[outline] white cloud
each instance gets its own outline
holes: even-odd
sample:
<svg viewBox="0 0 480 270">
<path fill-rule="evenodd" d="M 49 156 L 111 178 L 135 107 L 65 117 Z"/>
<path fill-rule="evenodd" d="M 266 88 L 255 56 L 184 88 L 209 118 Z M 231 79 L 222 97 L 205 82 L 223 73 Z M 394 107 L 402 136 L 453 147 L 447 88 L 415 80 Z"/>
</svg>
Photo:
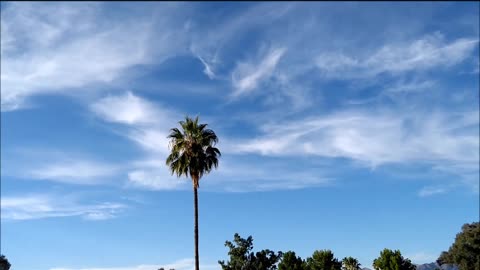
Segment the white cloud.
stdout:
<svg viewBox="0 0 480 270">
<path fill-rule="evenodd" d="M 161 116 L 157 108 L 152 104 L 143 99 L 132 94 L 132 92 L 128 91 L 124 95 L 108 96 L 98 101 L 91 105 L 91 108 L 93 112 L 106 121 L 131 125 L 136 124 L 151 124 L 160 120 Z"/>
<path fill-rule="evenodd" d="M 167 190 L 180 189 L 185 187 L 186 181 L 182 181 L 170 175 L 168 168 L 165 164 L 165 159 L 169 150 L 168 132 L 170 128 L 174 127 L 178 118 L 175 112 L 162 108 L 159 104 L 155 104 L 128 91 L 126 94 L 106 97 L 97 101 L 91 106 L 91 110 L 100 118 L 108 122 L 124 124 L 126 129 L 122 134 L 134 142 L 149 154 L 150 159 L 134 162 L 128 168 L 126 187 L 153 190 Z"/>
<path fill-rule="evenodd" d="M 333 178 L 328 172 L 330 167 L 316 164 L 315 168 L 298 168 L 290 159 L 280 160 L 269 160 L 268 158 L 262 159 L 262 162 L 257 162 L 242 158 L 238 156 L 225 155 L 224 153 L 219 162 L 219 167 L 208 174 L 204 175 L 200 183 L 201 190 L 235 192 L 267 191 L 278 190 L 290 190 L 301 189 L 311 187 L 323 187 L 333 185 Z M 165 164 L 165 156 L 154 155 L 132 163 L 132 169 L 128 174 L 128 181 L 125 187 L 128 187 L 151 190 L 189 190 L 191 187 L 191 179 L 184 176 L 179 178 L 175 175 L 172 176 L 168 168 Z"/>
<path fill-rule="evenodd" d="M 333 178 L 329 175 L 330 169 L 326 166 L 320 166 L 317 163 L 314 168 L 310 167 L 306 168 L 302 167 L 306 163 L 292 163 L 292 159 L 273 159 L 263 158 L 260 162 L 250 159 L 246 159 L 236 156 L 227 155 L 222 155 L 218 169 L 205 176 L 201 179 L 200 186 L 204 189 L 217 191 L 236 192 L 267 191 L 282 190 L 292 190 L 316 187 L 332 186 L 333 182 Z"/>
<path fill-rule="evenodd" d="M 460 162 L 446 165 L 444 164 L 440 164 L 433 167 L 433 170 L 446 174 L 450 175 L 453 177 L 461 177 L 464 184 L 471 187 L 471 191 L 475 193 L 479 193 L 479 186 L 480 182 L 479 175 L 479 165 L 478 161 L 472 161 L 470 162 Z"/>
<path fill-rule="evenodd" d="M 272 49 L 263 58 L 260 62 L 256 63 L 245 62 L 239 63 L 235 69 L 232 74 L 232 82 L 236 90 L 233 95 L 236 96 L 247 93 L 257 88 L 259 84 L 263 81 L 268 79 L 272 74 L 279 61 L 286 51 L 286 48 L 278 48 Z"/>
<path fill-rule="evenodd" d="M 412 19 L 411 12 L 404 10 L 391 13 L 379 12 L 383 7 L 373 6 L 359 15 L 356 4 L 335 5 L 326 3 L 313 6 L 295 3 L 272 5 L 265 3 L 236 13 L 220 25 L 216 22 L 222 18 L 215 20 L 215 27 L 207 27 L 207 31 L 197 26 L 192 33 L 192 48 L 204 61 L 206 74 L 208 69 L 215 70 L 216 77 L 221 77 L 230 63 L 238 63 L 231 73 L 231 79 L 234 90 L 231 96 L 235 98 L 248 93 L 252 94 L 257 87 L 262 87 L 264 105 L 270 106 L 274 104 L 298 111 L 318 103 L 318 98 L 323 91 L 316 84 L 326 77 L 346 79 L 371 78 L 384 73 L 397 76 L 406 72 L 448 67 L 459 63 L 470 57 L 478 43 L 477 35 L 466 34 L 466 38 L 450 39 L 437 32 L 426 36 L 422 20 Z M 235 42 L 249 40 L 250 28 L 272 47 L 270 51 L 261 50 L 254 58 L 239 61 L 231 56 L 239 54 Z M 352 29 L 351 24 L 337 22 L 337 17 L 347 17 L 369 29 L 362 34 Z M 256 42 L 243 42 L 240 50 L 253 51 L 259 50 Z M 418 18 L 422 18 L 426 9 L 415 10 Z M 289 48 L 288 54 L 280 53 L 281 48 Z M 288 78 L 286 82 L 279 82 L 282 76 Z M 318 68 L 324 76 L 318 76 Z M 289 35 L 283 35 L 287 28 Z M 300 26 L 293 29 L 293 25 Z"/>
<path fill-rule="evenodd" d="M 61 150 L 63 151 L 56 151 L 52 149 L 28 148 L 20 148 L 1 153 L 8 156 L 2 164 L 2 176 L 10 176 L 19 177 L 23 179 L 38 180 L 45 180 L 63 183 L 87 185 L 104 184 L 111 180 L 112 177 L 121 173 L 122 168 L 122 164 L 115 164 L 92 158 L 88 156 L 71 151 Z"/>
<path fill-rule="evenodd" d="M 161 17 L 166 19 L 153 27 L 154 22 L 149 15 L 139 19 L 122 16 L 122 20 L 114 23 L 104 21 L 103 4 L 93 3 L 82 5 L 75 3 L 10 3 L 1 10 L 2 47 L 1 70 L 2 112 L 22 108 L 30 96 L 48 93 L 79 94 L 95 90 L 92 84 L 110 83 L 118 78 L 127 69 L 136 65 L 149 63 L 154 60 L 160 62 L 176 53 L 181 48 L 163 40 L 181 41 L 170 37 L 171 32 L 177 32 L 168 20 L 175 17 L 168 5 L 163 7 Z M 157 33 L 152 33 L 156 29 L 163 29 Z M 51 19 L 51 14 L 55 14 L 55 19 Z M 162 16 L 169 13 L 172 16 Z"/>
<path fill-rule="evenodd" d="M 3 196 L 1 200 L 1 210 L 2 219 L 9 220 L 24 220 L 48 218 L 61 217 L 68 217 L 77 216 L 89 220 L 101 220 L 110 219 L 115 217 L 127 207 L 123 204 L 107 202 L 94 204 L 81 204 L 63 196 L 29 195 L 27 196 L 19 196 L 13 197 L 7 196 Z"/>
<path fill-rule="evenodd" d="M 179 270 L 194 270 L 194 259 L 183 259 L 172 263 L 162 265 L 158 264 L 144 264 L 135 266 L 117 267 L 104 267 L 98 268 L 100 267 L 80 268 L 66 268 L 60 267 L 52 268 L 49 270 L 155 270 L 160 268 L 164 268 L 166 270 L 172 269 Z M 218 264 L 212 264 L 208 265 L 204 264 L 200 264 L 200 269 L 215 270 L 219 270 L 220 268 Z"/>
<path fill-rule="evenodd" d="M 422 197 L 426 197 L 434 195 L 442 194 L 448 191 L 447 190 L 445 187 L 433 186 L 423 187 L 418 193 L 418 196 Z"/>
<path fill-rule="evenodd" d="M 470 38 L 461 38 L 451 42 L 446 42 L 444 36 L 437 32 L 432 35 L 428 35 L 409 44 L 387 44 L 377 50 L 377 51 L 366 56 L 351 56 L 340 53 L 322 53 L 316 59 L 316 65 L 324 76 L 332 78 L 348 79 L 373 77 L 385 72 L 392 74 L 397 74 L 410 71 L 419 70 L 425 70 L 435 68 L 449 67 L 457 64 L 465 60 L 473 51 L 478 44 L 478 39 Z"/>
<path fill-rule="evenodd" d="M 268 124 L 261 127 L 265 135 L 233 147 L 233 150 L 244 152 L 257 152 L 268 155 L 286 155 L 299 153 L 332 156 L 344 156 L 377 163 L 400 161 L 407 159 L 430 159 L 426 157 L 441 159 L 451 159 L 461 161 L 469 161 L 478 159 L 478 153 L 472 150 L 476 145 L 475 134 L 471 132 L 460 134 L 454 134 L 453 130 L 475 125 L 478 121 L 477 111 L 449 115 L 444 113 L 432 114 L 419 114 L 406 112 L 402 115 L 398 115 L 393 111 L 370 112 L 362 111 L 348 111 L 320 117 L 313 117 L 298 121 L 294 121 L 275 124 Z M 456 119 L 456 125 L 449 122 Z"/>
<path fill-rule="evenodd" d="M 165 164 L 165 159 L 169 151 L 169 141 L 167 137 L 169 129 L 177 125 L 177 120 L 182 118 L 177 113 L 163 108 L 159 104 L 155 104 L 128 91 L 126 94 L 106 97 L 97 101 L 91 106 L 91 110 L 100 118 L 108 122 L 124 124 L 126 129 L 122 134 L 134 142 L 148 153 L 150 157 L 146 160 L 134 162 L 127 168 L 128 172 L 126 187 L 153 190 L 168 190 L 181 189 L 185 187 L 188 182 L 170 175 L 168 168 Z"/>
<path fill-rule="evenodd" d="M 210 79 L 214 79 L 216 76 L 212 69 L 212 66 L 205 61 L 201 56 L 197 55 L 197 58 L 201 61 L 204 66 L 204 72 Z"/>
<path fill-rule="evenodd" d="M 174 127 L 174 125 L 170 126 L 172 127 L 160 129 L 158 128 L 141 128 L 133 129 L 128 133 L 128 137 L 139 145 L 144 149 L 151 152 L 161 153 L 166 154 L 169 150 L 168 146 L 169 140 L 167 139 L 168 133 L 169 128 Z"/>
<path fill-rule="evenodd" d="M 164 154 L 168 152 L 168 140 L 167 138 L 169 130 L 177 124 L 177 120 L 182 118 L 179 114 L 173 111 L 163 108 L 162 105 L 153 103 L 145 99 L 135 95 L 131 91 L 122 95 L 110 96 L 100 99 L 91 105 L 91 110 L 100 118 L 108 122 L 118 123 L 126 125 L 127 131 L 123 134 L 146 150 Z"/>
<path fill-rule="evenodd" d="M 393 93 L 408 93 L 421 92 L 430 89 L 438 85 L 437 84 L 436 82 L 432 80 L 414 80 L 412 81 L 407 81 L 409 82 L 401 81 L 398 82 L 390 88 L 387 88 L 386 92 Z"/>
<path fill-rule="evenodd" d="M 112 176 L 118 173 L 118 168 L 114 166 L 85 160 L 73 160 L 58 161 L 53 161 L 43 165 L 27 169 L 26 170 L 25 176 L 34 179 L 48 180 L 66 183 L 83 184 L 96 184 L 105 180 L 104 178 Z"/>
<path fill-rule="evenodd" d="M 280 19 L 287 15 L 295 3 L 279 3 L 275 4 L 269 3 L 258 3 L 243 10 L 239 9 L 240 12 L 233 12 L 226 18 L 221 16 L 216 18 L 223 20 L 220 25 L 217 20 L 212 21 L 214 25 L 205 27 L 198 27 L 197 25 L 189 23 L 190 28 L 191 42 L 190 49 L 196 57 L 200 57 L 207 62 L 212 70 L 215 70 L 215 67 L 222 64 L 224 57 L 227 58 L 228 48 L 230 44 L 235 43 L 237 38 L 249 33 L 251 29 L 257 29 L 260 27 L 271 26 Z"/>
<path fill-rule="evenodd" d="M 368 166 L 375 166 L 385 164 L 408 164 L 417 163 L 428 164 L 434 167 L 445 167 L 463 174 L 470 172 L 478 172 L 479 153 L 478 128 L 478 111 L 453 113 L 436 112 L 405 111 L 401 113 L 386 109 L 373 111 L 346 111 L 328 115 L 262 125 L 261 130 L 264 134 L 252 139 L 232 141 L 226 146 L 228 151 L 240 153 L 257 153 L 268 156 L 296 156 L 301 155 L 327 157 L 341 157 L 360 162 Z M 457 170 L 460 164 L 472 170 Z"/>
<path fill-rule="evenodd" d="M 184 177 L 178 178 L 169 174 L 166 167 L 163 161 L 163 166 L 157 169 L 139 169 L 132 171 L 128 173 L 128 181 L 127 186 L 139 188 L 143 189 L 156 190 L 167 190 L 182 189 L 186 187 L 190 180 Z"/>
</svg>

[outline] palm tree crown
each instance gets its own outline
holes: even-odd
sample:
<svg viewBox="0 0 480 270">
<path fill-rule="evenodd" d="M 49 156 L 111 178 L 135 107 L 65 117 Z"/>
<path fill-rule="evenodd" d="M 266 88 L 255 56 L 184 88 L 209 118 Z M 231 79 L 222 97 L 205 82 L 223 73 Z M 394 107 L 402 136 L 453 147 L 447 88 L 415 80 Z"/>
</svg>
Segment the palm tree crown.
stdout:
<svg viewBox="0 0 480 270">
<path fill-rule="evenodd" d="M 191 177 L 195 189 L 199 187 L 199 180 L 203 175 L 209 173 L 213 167 L 218 168 L 218 157 L 222 155 L 215 146 L 218 141 L 216 134 L 211 129 L 207 129 L 207 124 L 198 124 L 198 115 L 194 120 L 187 116 L 185 120 L 179 122 L 182 130 L 176 128 L 172 128 L 168 138 L 171 139 L 170 144 L 171 152 L 165 163 L 170 167 L 172 174 L 175 174 L 179 177 L 183 175 L 187 177 Z"/>
</svg>

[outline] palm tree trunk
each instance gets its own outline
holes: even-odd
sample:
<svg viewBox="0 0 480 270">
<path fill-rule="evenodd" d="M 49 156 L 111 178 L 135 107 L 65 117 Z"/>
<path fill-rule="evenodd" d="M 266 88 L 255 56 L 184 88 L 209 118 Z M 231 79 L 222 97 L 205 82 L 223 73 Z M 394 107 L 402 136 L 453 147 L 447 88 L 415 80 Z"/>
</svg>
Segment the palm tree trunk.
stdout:
<svg viewBox="0 0 480 270">
<path fill-rule="evenodd" d="M 198 227 L 198 197 L 197 188 L 198 187 L 194 186 L 194 212 L 195 212 L 194 216 L 195 222 L 194 227 L 195 247 L 194 246 L 195 252 L 195 270 L 199 270 L 199 251 L 198 246 L 199 246 Z"/>
</svg>

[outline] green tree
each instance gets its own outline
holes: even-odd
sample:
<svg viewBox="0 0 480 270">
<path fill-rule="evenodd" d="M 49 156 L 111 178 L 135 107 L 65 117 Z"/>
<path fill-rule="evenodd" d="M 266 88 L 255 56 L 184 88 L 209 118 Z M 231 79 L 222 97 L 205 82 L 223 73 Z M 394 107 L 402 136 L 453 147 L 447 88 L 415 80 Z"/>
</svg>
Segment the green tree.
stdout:
<svg viewBox="0 0 480 270">
<path fill-rule="evenodd" d="M 398 250 L 393 251 L 389 249 L 384 249 L 380 254 L 380 256 L 373 261 L 373 266 L 375 270 L 416 270 L 416 266 L 408 259 L 403 258 L 400 251 Z"/>
<path fill-rule="evenodd" d="M 179 121 L 182 131 L 177 128 L 172 128 L 169 135 L 171 154 L 166 158 L 166 163 L 170 168 L 172 175 L 175 174 L 179 177 L 183 175 L 191 178 L 194 192 L 194 227 L 195 249 L 195 270 L 199 270 L 198 232 L 198 194 L 199 182 L 202 176 L 208 173 L 214 168 L 218 168 L 218 159 L 221 155 L 220 151 L 215 146 L 218 141 L 216 134 L 211 129 L 207 129 L 207 124 L 198 124 L 198 116 L 193 120 L 187 116 L 185 121 Z"/>
<path fill-rule="evenodd" d="M 312 257 L 307 258 L 306 265 L 308 270 L 341 270 L 342 265 L 330 250 L 318 250 L 313 253 Z"/>
<path fill-rule="evenodd" d="M 361 265 L 358 261 L 358 260 L 352 257 L 345 257 L 342 261 L 342 270 L 359 270 L 361 269 Z"/>
<path fill-rule="evenodd" d="M 296 256 L 295 252 L 291 251 L 290 251 L 283 253 L 281 262 L 278 265 L 278 270 L 304 270 L 305 268 L 305 263 L 301 258 Z"/>
<path fill-rule="evenodd" d="M 443 251 L 437 261 L 438 265 L 447 264 L 454 264 L 458 266 L 460 270 L 480 270 L 480 222 L 476 222 L 469 224 L 464 224 L 462 227 L 462 231 L 457 234 L 454 243 L 452 244 L 447 252 Z"/>
<path fill-rule="evenodd" d="M 225 242 L 225 246 L 229 248 L 228 254 L 230 258 L 230 260 L 226 262 L 224 261 L 217 261 L 221 266 L 223 270 L 273 270 L 277 269 L 276 265 L 282 256 L 281 252 L 276 253 L 268 249 L 257 252 L 256 253 L 252 252 L 253 248 L 253 239 L 251 235 L 246 239 L 242 238 L 237 232 L 234 236 L 234 243 L 227 241 Z"/>
<path fill-rule="evenodd" d="M 256 254 L 255 255 L 251 254 L 250 259 L 250 265 L 252 266 L 247 269 L 264 270 L 272 270 L 277 269 L 276 265 L 282 256 L 282 252 L 275 253 L 275 252 L 268 249 L 254 253 Z"/>
<path fill-rule="evenodd" d="M 11 266 L 11 265 L 8 260 L 4 255 L 0 255 L 0 270 L 9 270 Z"/>
</svg>

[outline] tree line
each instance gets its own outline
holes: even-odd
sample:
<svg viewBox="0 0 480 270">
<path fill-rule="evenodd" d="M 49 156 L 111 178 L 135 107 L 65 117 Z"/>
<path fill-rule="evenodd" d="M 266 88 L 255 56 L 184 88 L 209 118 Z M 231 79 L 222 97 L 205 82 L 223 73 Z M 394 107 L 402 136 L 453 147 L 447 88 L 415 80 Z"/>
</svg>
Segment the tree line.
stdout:
<svg viewBox="0 0 480 270">
<path fill-rule="evenodd" d="M 245 239 L 238 234 L 234 234 L 233 242 L 226 240 L 225 245 L 229 250 L 229 261 L 218 261 L 223 270 L 358 270 L 362 269 L 361 265 L 357 259 L 352 257 L 346 257 L 341 260 L 336 258 L 331 250 L 317 250 L 313 252 L 312 256 L 303 259 L 293 251 L 284 252 L 276 252 L 266 249 L 257 252 L 253 252 L 253 240 L 252 235 Z M 462 225 L 462 230 L 457 234 L 453 243 L 447 251 L 442 252 L 436 262 L 439 266 L 446 265 L 456 265 L 459 270 L 480 270 L 480 221 Z M 383 249 L 378 257 L 372 261 L 374 270 L 415 270 L 416 266 L 407 258 L 404 258 L 399 250 Z"/>
<path fill-rule="evenodd" d="M 337 259 L 332 251 L 327 249 L 314 251 L 311 257 L 303 259 L 293 251 L 283 252 L 275 252 L 269 249 L 253 252 L 253 240 L 252 235 L 245 239 L 238 234 L 234 234 L 233 242 L 226 241 L 225 246 L 229 248 L 228 256 L 230 257 L 228 261 L 218 261 L 223 270 L 362 270 L 361 265 L 357 259 L 352 257 L 346 257 L 341 260 Z M 393 251 L 388 249 L 384 249 L 373 263 L 375 269 L 382 270 L 415 270 L 416 268 L 409 259 L 404 258 L 398 250 Z"/>
</svg>

